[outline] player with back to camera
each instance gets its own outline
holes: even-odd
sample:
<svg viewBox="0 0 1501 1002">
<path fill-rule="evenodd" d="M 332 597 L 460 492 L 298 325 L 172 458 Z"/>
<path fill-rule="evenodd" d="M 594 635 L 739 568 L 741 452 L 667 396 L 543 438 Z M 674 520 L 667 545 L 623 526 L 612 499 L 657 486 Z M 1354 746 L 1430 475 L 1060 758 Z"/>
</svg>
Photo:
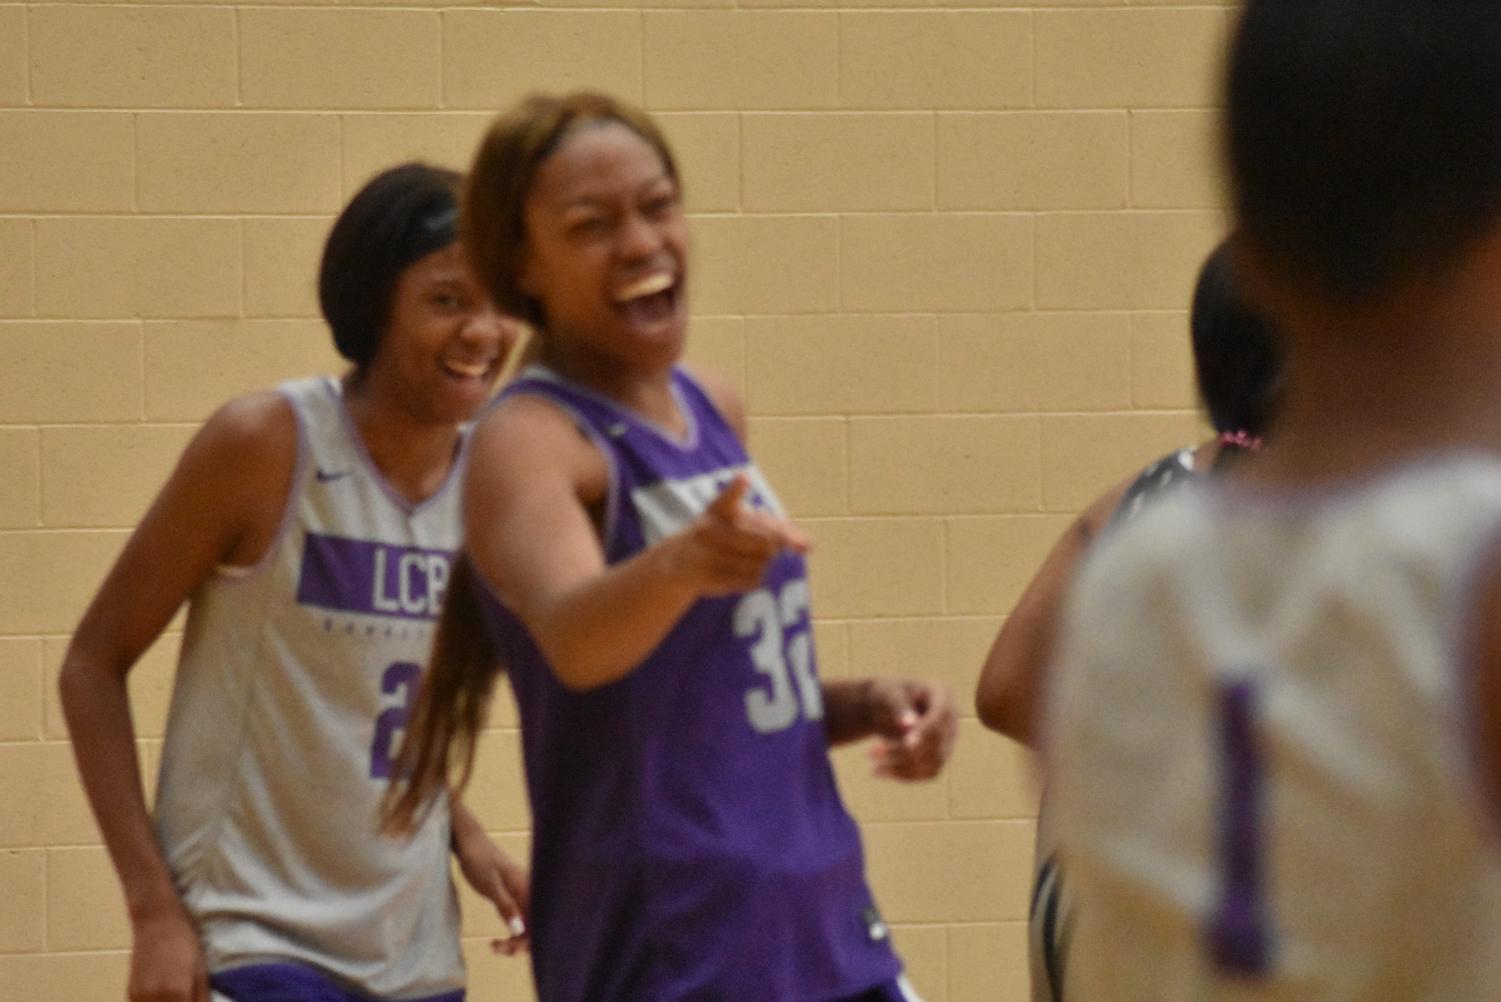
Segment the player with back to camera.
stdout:
<svg viewBox="0 0 1501 1002">
<path fill-rule="evenodd" d="M 466 424 L 487 400 L 517 332 L 470 278 L 456 241 L 458 174 L 408 163 L 372 178 L 338 217 L 324 249 L 318 291 L 337 348 L 354 366 L 342 379 L 306 378 L 226 403 L 198 432 L 87 610 L 66 654 L 59 687 L 83 782 L 125 893 L 133 934 L 128 997 L 132 1002 L 202 1002 L 211 997 L 239 1002 L 366 1002 L 373 999 L 449 1001 L 463 998 L 457 902 L 447 873 L 450 845 L 467 879 L 520 930 L 526 905 L 526 878 L 460 804 L 440 802 L 410 842 L 378 835 L 378 808 L 419 679 L 460 532 L 458 483 L 468 447 Z M 153 832 L 141 789 L 125 677 L 185 600 L 190 606 L 162 754 Z M 496 945 L 513 952 L 524 938 Z"/>
<path fill-rule="evenodd" d="M 838 796 L 828 746 L 878 735 L 882 771 L 913 780 L 938 773 L 957 727 L 950 694 L 924 681 L 818 679 L 813 652 L 804 535 L 787 521 L 772 491 L 743 449 L 744 415 L 735 394 L 678 367 L 687 327 L 688 237 L 675 161 L 659 129 L 643 112 L 602 96 L 532 97 L 496 120 L 480 148 L 466 190 L 464 235 L 477 275 L 503 307 L 529 319 L 540 337 L 539 364 L 523 373 L 477 430 L 465 502 L 467 567 L 455 578 L 430 673 L 404 752 L 414 779 L 393 804 L 398 825 L 445 785 L 450 759 L 467 766 L 494 677 L 506 670 L 520 709 L 525 769 L 534 821 L 532 955 L 539 996 L 551 1002 L 712 999 L 894 1002 L 912 998 L 864 879 L 860 835 Z"/>
<path fill-rule="evenodd" d="M 1501 858 L 1491 823 L 1501 798 L 1501 249 L 1501 18 L 1486 0 L 1248 0 L 1234 35 L 1228 73 L 1227 136 L 1234 198 L 1238 271 L 1283 338 L 1285 378 L 1270 448 L 1220 477 L 1173 492 L 1107 539 L 1086 565 L 1067 608 L 1044 742 L 1061 851 L 1079 907 L 1063 964 L 1069 1002 L 1215 1000 L 1464 1002 L 1495 999 L 1501 982 Z"/>
<path fill-rule="evenodd" d="M 1102 532 L 1119 528 L 1170 490 L 1197 477 L 1230 470 L 1245 453 L 1259 449 L 1281 386 L 1281 372 L 1273 330 L 1245 300 L 1235 279 L 1228 244 L 1220 244 L 1204 262 L 1196 282 L 1189 322 L 1198 390 L 1217 438 L 1167 455 L 1111 489 L 1090 505 L 1058 540 L 1016 604 L 996 638 L 982 670 L 975 699 L 979 718 L 988 728 L 1035 748 L 1036 714 L 1046 686 L 1064 597 L 1090 547 Z M 1061 997 L 1060 964 L 1064 938 L 1074 907 L 1056 856 L 1051 814 L 1045 793 L 1039 814 L 1033 890 L 1030 907 L 1030 964 L 1034 998 L 1041 1002 L 1056 1002 Z"/>
</svg>

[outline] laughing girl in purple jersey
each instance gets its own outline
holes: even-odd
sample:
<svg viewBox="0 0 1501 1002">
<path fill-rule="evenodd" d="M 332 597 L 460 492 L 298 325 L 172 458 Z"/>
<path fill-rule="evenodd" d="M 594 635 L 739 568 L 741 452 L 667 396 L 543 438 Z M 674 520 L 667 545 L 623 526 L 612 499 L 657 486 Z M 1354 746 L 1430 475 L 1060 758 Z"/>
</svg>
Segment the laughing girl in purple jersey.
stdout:
<svg viewBox="0 0 1501 1002">
<path fill-rule="evenodd" d="M 956 734 L 952 699 L 942 687 L 917 680 L 819 680 L 812 643 L 805 536 L 788 521 L 774 493 L 744 451 L 744 413 L 734 394 L 679 367 L 687 320 L 688 236 L 676 164 L 659 130 L 644 114 L 600 95 L 531 98 L 497 120 L 481 147 L 465 198 L 465 242 L 478 277 L 504 309 L 527 318 L 539 332 L 539 356 L 477 430 L 465 497 L 468 567 L 460 564 L 406 752 L 414 779 L 394 804 L 397 822 L 419 816 L 428 796 L 443 789 L 450 760 L 467 766 L 494 675 L 506 669 L 520 707 L 525 767 L 534 819 L 532 937 L 537 990 L 547 1002 L 704 999 L 788 1002 L 912 999 L 865 881 L 859 835 L 836 790 L 827 747 L 877 735 L 883 772 L 909 780 L 936 775 Z"/>
<path fill-rule="evenodd" d="M 131 1002 L 373 1002 L 380 999 L 456 1002 L 464 997 L 457 905 L 448 875 L 450 851 L 471 883 L 516 924 L 525 908 L 526 879 L 461 805 L 441 802 L 409 842 L 379 837 L 376 821 L 400 730 L 407 719 L 458 540 L 458 478 L 467 454 L 467 425 L 486 401 L 517 333 L 476 286 L 457 247 L 457 174 L 410 163 L 373 178 L 336 221 L 323 255 L 319 295 L 338 349 L 353 365 L 343 379 L 305 379 L 232 401 L 208 418 L 136 531 L 78 627 L 61 672 L 61 696 L 83 781 L 125 893 L 133 934 L 128 993 Z M 163 752 L 153 828 L 143 794 L 125 685 L 127 673 L 186 600 L 188 617 Z"/>
</svg>

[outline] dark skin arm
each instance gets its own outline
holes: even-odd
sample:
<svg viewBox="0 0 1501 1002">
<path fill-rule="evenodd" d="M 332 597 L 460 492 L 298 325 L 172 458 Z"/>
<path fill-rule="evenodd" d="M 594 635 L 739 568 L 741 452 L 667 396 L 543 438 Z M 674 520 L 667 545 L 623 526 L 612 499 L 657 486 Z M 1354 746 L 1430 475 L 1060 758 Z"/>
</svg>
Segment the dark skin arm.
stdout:
<svg viewBox="0 0 1501 1002">
<path fill-rule="evenodd" d="M 295 418 L 281 397 L 266 393 L 232 402 L 213 415 L 191 442 L 159 496 L 127 544 L 85 614 L 67 649 L 59 681 L 60 695 L 82 781 L 124 892 L 134 938 L 127 995 L 131 1002 L 207 1002 L 206 974 L 197 932 L 179 900 L 150 823 L 141 782 L 126 688 L 127 675 L 145 649 L 156 639 L 188 596 L 221 564 L 254 564 L 271 544 L 289 486 L 295 457 Z"/>
<path fill-rule="evenodd" d="M 1036 742 L 1036 719 L 1058 631 L 1063 604 L 1077 567 L 1135 479 L 1133 475 L 1093 502 L 1060 537 L 1017 602 L 995 640 L 983 666 L 974 700 L 979 717 L 984 726 L 1032 748 Z"/>
<path fill-rule="evenodd" d="M 467 549 L 477 571 L 494 585 L 537 640 L 562 685 L 580 692 L 622 679 L 655 648 L 693 603 L 701 597 L 755 589 L 770 561 L 784 548 L 806 549 L 806 539 L 791 524 L 741 504 L 749 483 L 738 476 L 690 527 L 616 564 L 608 566 L 593 519 L 608 487 L 608 469 L 599 448 L 580 435 L 571 418 L 546 401 L 523 395 L 502 403 L 476 430 L 466 489 Z"/>
<path fill-rule="evenodd" d="M 529 880 L 525 870 L 498 847 L 485 831 L 481 823 L 469 809 L 455 800 L 450 805 L 452 827 L 452 851 L 467 882 L 494 905 L 510 932 L 508 937 L 490 942 L 493 952 L 513 956 L 530 948 L 526 920 L 529 911 Z"/>
</svg>

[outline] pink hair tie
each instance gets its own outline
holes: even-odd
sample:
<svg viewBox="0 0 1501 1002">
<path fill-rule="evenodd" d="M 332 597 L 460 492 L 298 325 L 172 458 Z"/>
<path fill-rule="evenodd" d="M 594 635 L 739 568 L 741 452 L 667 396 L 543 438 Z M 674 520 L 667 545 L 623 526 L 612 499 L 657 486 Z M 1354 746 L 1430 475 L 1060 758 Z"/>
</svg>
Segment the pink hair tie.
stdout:
<svg viewBox="0 0 1501 1002">
<path fill-rule="evenodd" d="M 1259 451 L 1263 445 L 1262 438 L 1252 435 L 1243 428 L 1232 432 L 1225 432 L 1220 435 L 1218 441 L 1223 446 L 1233 446 L 1250 451 Z"/>
</svg>

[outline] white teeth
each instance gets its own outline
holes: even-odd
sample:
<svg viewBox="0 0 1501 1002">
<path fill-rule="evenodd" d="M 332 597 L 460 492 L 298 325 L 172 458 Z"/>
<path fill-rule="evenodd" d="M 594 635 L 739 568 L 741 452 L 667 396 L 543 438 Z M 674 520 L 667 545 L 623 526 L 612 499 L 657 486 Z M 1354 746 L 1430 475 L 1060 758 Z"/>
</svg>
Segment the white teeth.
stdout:
<svg viewBox="0 0 1501 1002">
<path fill-rule="evenodd" d="M 446 361 L 445 368 L 458 375 L 466 377 L 481 377 L 489 370 L 489 363 L 463 363 L 451 361 Z"/>
<path fill-rule="evenodd" d="M 622 303 L 634 299 L 656 294 L 671 288 L 675 281 L 672 275 L 666 272 L 657 272 L 636 281 L 615 294 L 615 301 Z"/>
</svg>

